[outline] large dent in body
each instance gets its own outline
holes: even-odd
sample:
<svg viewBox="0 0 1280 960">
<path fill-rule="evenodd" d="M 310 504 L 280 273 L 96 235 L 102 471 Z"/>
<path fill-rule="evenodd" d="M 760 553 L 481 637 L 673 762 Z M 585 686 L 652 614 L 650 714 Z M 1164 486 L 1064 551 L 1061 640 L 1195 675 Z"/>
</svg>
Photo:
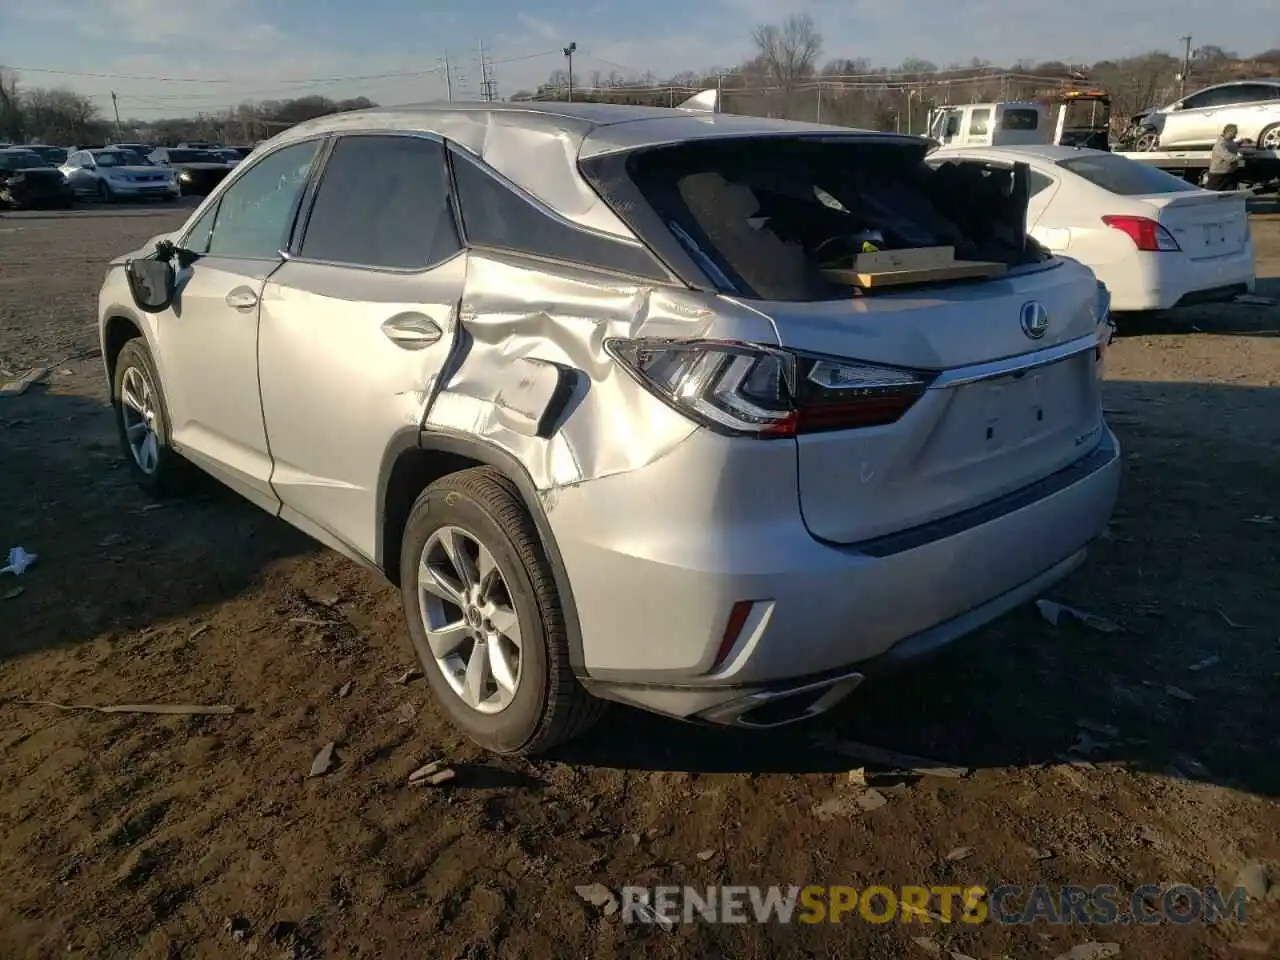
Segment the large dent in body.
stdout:
<svg viewBox="0 0 1280 960">
<path fill-rule="evenodd" d="M 524 465 L 540 492 L 639 469 L 663 456 L 698 430 L 698 426 L 643 388 L 604 348 L 610 337 L 737 338 L 776 344 L 772 324 L 760 315 L 715 301 L 713 297 L 677 288 L 603 278 L 587 270 L 552 276 L 500 258 L 472 253 L 459 317 L 461 333 L 456 358 L 428 412 L 426 427 L 479 437 L 511 454 Z M 575 388 L 551 435 L 540 437 L 515 428 L 502 398 L 518 392 L 531 364 L 553 364 L 572 372 Z"/>
</svg>

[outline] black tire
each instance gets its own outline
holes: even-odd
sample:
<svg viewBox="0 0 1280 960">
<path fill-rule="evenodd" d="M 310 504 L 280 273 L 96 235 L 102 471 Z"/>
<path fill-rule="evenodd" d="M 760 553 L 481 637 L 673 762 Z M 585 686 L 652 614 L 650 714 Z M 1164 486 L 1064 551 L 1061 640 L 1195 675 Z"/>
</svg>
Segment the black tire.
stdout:
<svg viewBox="0 0 1280 960">
<path fill-rule="evenodd" d="M 493 468 L 477 467 L 446 476 L 427 487 L 414 504 L 405 527 L 400 560 L 402 601 L 411 639 L 436 700 L 455 725 L 486 750 L 501 754 L 531 755 L 548 750 L 583 733 L 602 713 L 604 704 L 587 693 L 574 676 L 569 659 L 568 638 L 554 578 L 536 528 L 511 481 Z M 422 554 L 433 534 L 447 525 L 460 528 L 491 552 L 506 583 L 511 605 L 519 619 L 521 636 L 520 678 L 510 703 L 498 713 L 485 714 L 466 705 L 446 680 L 429 647 L 418 593 L 417 574 Z"/>
<path fill-rule="evenodd" d="M 137 337 L 127 342 L 117 358 L 113 380 L 113 410 L 121 449 L 133 477 L 144 490 L 157 497 L 177 496 L 189 489 L 195 469 L 170 446 L 171 428 L 162 386 L 152 357 L 144 340 Z M 156 444 L 156 462 L 153 470 L 144 469 L 134 451 L 125 422 L 124 384 L 130 370 L 136 370 L 152 392 L 153 417 L 151 424 Z"/>
<path fill-rule="evenodd" d="M 110 188 L 105 181 L 98 181 L 96 192 L 97 200 L 102 203 L 108 203 L 112 202 L 114 198 Z"/>
</svg>

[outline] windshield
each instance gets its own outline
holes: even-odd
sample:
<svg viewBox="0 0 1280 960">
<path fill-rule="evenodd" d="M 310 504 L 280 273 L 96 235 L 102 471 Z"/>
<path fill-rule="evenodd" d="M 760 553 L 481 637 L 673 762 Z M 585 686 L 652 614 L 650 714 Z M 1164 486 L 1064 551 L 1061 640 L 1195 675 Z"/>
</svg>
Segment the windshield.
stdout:
<svg viewBox="0 0 1280 960">
<path fill-rule="evenodd" d="M 104 167 L 125 166 L 132 162 L 132 156 L 119 151 L 107 150 L 97 151 L 92 154 L 95 164 L 100 167 Z"/>
<path fill-rule="evenodd" d="M 1122 196 L 1134 196 L 1195 191 L 1198 187 L 1182 179 L 1142 163 L 1108 153 L 1099 153 L 1057 161 L 1059 166 L 1114 194 Z"/>
<path fill-rule="evenodd" d="M 208 151 L 202 150 L 178 149 L 172 149 L 167 152 L 167 159 L 172 163 L 223 163 L 222 158 Z"/>
<path fill-rule="evenodd" d="M 1110 105 L 1106 101 L 1096 100 L 1072 100 L 1065 105 L 1064 128 L 1074 128 L 1103 129 L 1108 127 L 1110 118 Z"/>
<path fill-rule="evenodd" d="M 31 168 L 47 167 L 51 165 L 38 154 L 32 151 L 7 151 L 0 154 L 0 168 L 7 170 L 17 170 Z"/>
</svg>

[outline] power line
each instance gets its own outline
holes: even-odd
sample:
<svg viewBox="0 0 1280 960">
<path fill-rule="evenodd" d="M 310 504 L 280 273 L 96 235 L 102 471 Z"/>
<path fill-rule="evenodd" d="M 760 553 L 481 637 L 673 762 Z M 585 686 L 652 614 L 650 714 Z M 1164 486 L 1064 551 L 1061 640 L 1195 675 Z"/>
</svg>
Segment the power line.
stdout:
<svg viewBox="0 0 1280 960">
<path fill-rule="evenodd" d="M 17 73 L 32 73 L 92 79 L 125 80 L 148 82 L 227 84 L 239 82 L 239 78 L 215 77 L 182 77 L 91 72 L 13 65 L 6 65 L 7 69 Z M 362 75 L 297 78 L 284 78 L 276 80 L 265 80 L 261 83 L 275 85 L 352 82 L 418 76 L 441 72 L 441 67 Z M 560 54 L 560 50 L 551 50 L 489 61 L 495 65 L 522 62 Z"/>
</svg>

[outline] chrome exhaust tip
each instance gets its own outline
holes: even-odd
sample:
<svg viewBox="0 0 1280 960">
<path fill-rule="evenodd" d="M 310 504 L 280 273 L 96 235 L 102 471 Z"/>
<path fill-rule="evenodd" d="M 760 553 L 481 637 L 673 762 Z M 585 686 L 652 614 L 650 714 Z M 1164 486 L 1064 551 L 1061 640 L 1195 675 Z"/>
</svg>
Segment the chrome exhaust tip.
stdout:
<svg viewBox="0 0 1280 960">
<path fill-rule="evenodd" d="M 757 691 L 717 705 L 698 714 L 697 718 L 708 723 L 754 729 L 771 729 L 803 721 L 827 712 L 853 692 L 865 679 L 862 673 L 854 672 L 796 686 Z"/>
</svg>

